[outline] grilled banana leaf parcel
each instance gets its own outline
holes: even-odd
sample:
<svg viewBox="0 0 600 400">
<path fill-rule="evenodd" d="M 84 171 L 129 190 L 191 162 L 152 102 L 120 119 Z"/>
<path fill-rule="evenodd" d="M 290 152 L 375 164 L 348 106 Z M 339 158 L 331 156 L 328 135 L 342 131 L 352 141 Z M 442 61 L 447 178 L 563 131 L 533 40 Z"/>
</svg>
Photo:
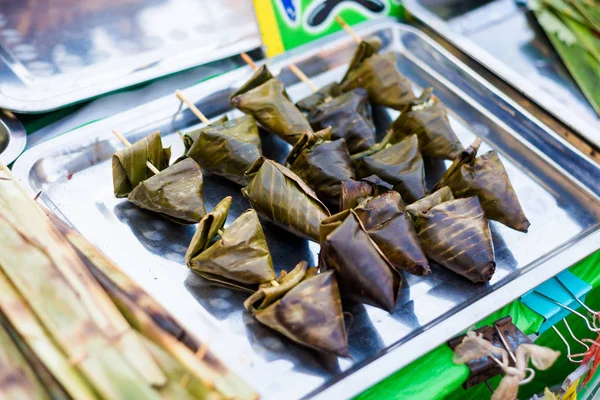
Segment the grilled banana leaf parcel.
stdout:
<svg viewBox="0 0 600 400">
<path fill-rule="evenodd" d="M 481 143 L 481 139 L 477 139 L 470 147 L 458 156 L 439 182 L 435 187 L 449 186 L 456 198 L 463 198 L 473 196 L 478 196 L 487 218 L 498 221 L 511 228 L 526 233 L 530 224 L 526 217 L 502 162 L 495 151 L 490 151 L 477 158 L 477 153 Z"/>
<path fill-rule="evenodd" d="M 315 107 L 336 97 L 342 94 L 341 90 L 337 82 L 333 82 L 323 87 L 316 92 L 303 99 L 296 103 L 296 106 L 302 111 L 308 113 Z"/>
<path fill-rule="evenodd" d="M 225 178 L 241 185 L 245 185 L 248 183 L 244 175 L 245 171 L 261 156 L 261 144 L 257 126 L 254 117 L 249 114 L 233 120 L 214 123 L 199 130 L 199 134 L 186 155 L 193 159 L 201 166 L 203 170 Z"/>
<path fill-rule="evenodd" d="M 272 78 L 254 87 L 248 84 L 239 89 L 230 100 L 231 104 L 245 113 L 253 115 L 257 121 L 266 129 L 274 133 L 292 145 L 296 143 L 302 133 L 313 130 L 308 121 L 302 113 L 290 100 L 285 91 L 285 87 L 279 80 Z M 241 90 L 247 86 L 249 90 Z"/>
<path fill-rule="evenodd" d="M 355 176 L 353 168 L 345 141 L 341 139 L 330 141 L 331 127 L 315 133 L 309 132 L 304 134 L 292 149 L 286 161 L 286 166 L 307 184 L 327 206 L 331 211 L 339 208 L 341 186 L 342 182 L 355 180 Z"/>
<path fill-rule="evenodd" d="M 193 224 L 198 222 L 206 215 L 203 192 L 203 177 L 201 169 L 193 159 L 186 159 L 178 163 L 174 164 L 139 184 L 128 196 L 128 200 L 141 208 L 158 213 L 175 222 L 183 224 Z"/>
<path fill-rule="evenodd" d="M 341 211 L 350 209 L 356 207 L 359 203 L 368 198 L 393 190 L 392 186 L 375 175 L 373 175 L 357 181 L 346 181 L 341 183 L 340 203 L 339 207 Z"/>
<path fill-rule="evenodd" d="M 431 270 L 420 244 L 411 219 L 407 214 L 400 194 L 394 191 L 386 193 L 367 199 L 357 206 L 354 210 L 370 237 L 396 269 L 404 270 L 412 274 L 420 276 L 430 274 Z"/>
<path fill-rule="evenodd" d="M 255 210 L 266 219 L 300 237 L 319 242 L 319 223 L 330 215 L 328 209 L 319 199 L 313 190 L 294 173 L 287 168 L 271 160 L 261 157 L 252 166 L 246 173 L 249 183 L 246 187 L 242 189 L 242 194 L 248 199 Z"/>
<path fill-rule="evenodd" d="M 445 105 L 435 96 L 434 96 L 431 88 L 424 91 L 420 98 L 412 102 L 402 109 L 402 113 L 392 124 L 389 129 L 394 133 L 391 142 L 395 143 L 410 135 L 417 135 L 422 156 L 436 157 L 446 159 L 453 159 L 464 150 L 463 146 L 450 125 Z"/>
<path fill-rule="evenodd" d="M 349 64 L 348 70 L 346 72 L 341 82 L 347 80 L 349 74 L 354 71 L 360 66 L 363 61 L 377 53 L 380 49 L 382 45 L 381 40 L 377 37 L 372 37 L 365 40 L 360 43 L 354 53 Z"/>
<path fill-rule="evenodd" d="M 321 130 L 332 126 L 332 139 L 345 139 L 350 153 L 353 154 L 368 149 L 376 143 L 376 131 L 372 116 L 371 108 L 368 95 L 366 90 L 362 88 L 357 88 L 332 99 L 313 108 L 307 118 L 314 130 Z"/>
<path fill-rule="evenodd" d="M 391 312 L 395 311 L 402 279 L 399 273 L 385 256 L 379 247 L 370 237 L 354 210 L 346 210 L 322 221 L 321 226 L 321 250 L 319 256 L 321 270 L 335 270 L 340 287 L 342 297 L 377 307 Z"/>
<path fill-rule="evenodd" d="M 245 308 L 260 322 L 298 343 L 318 351 L 333 354 L 344 357 L 349 357 L 348 345 L 339 291 L 335 273 L 332 271 L 316 274 L 316 268 L 308 268 L 308 264 L 304 261 L 296 266 L 291 272 L 281 277 L 278 282 L 279 286 L 264 285 L 244 302 Z"/>
<path fill-rule="evenodd" d="M 476 195 L 468 198 L 445 201 L 438 204 L 432 199 L 423 200 L 418 207 L 414 207 L 411 213 L 416 215 L 415 226 L 422 247 L 427 257 L 432 260 L 475 283 L 479 283 L 489 281 L 495 272 L 494 250 L 488 221 Z M 444 196 L 437 195 L 437 201 L 442 200 Z M 435 192 L 432 196 L 436 196 Z"/>
<path fill-rule="evenodd" d="M 450 188 L 445 186 L 431 194 L 407 206 L 406 207 L 406 211 L 411 217 L 414 222 L 421 214 L 422 212 L 428 210 L 441 203 L 455 199 Z"/>
<path fill-rule="evenodd" d="M 218 204 L 212 212 L 207 214 L 200 222 L 186 253 L 185 260 L 188 267 L 206 279 L 223 286 L 252 293 L 257 289 L 260 284 L 269 282 L 276 279 L 271 256 L 264 234 L 255 210 L 248 210 L 242 214 L 229 226 L 222 230 L 226 220 L 232 200 L 231 196 L 227 197 Z"/>
<path fill-rule="evenodd" d="M 424 166 L 423 160 L 419 148 L 419 143 L 416 135 L 412 135 L 399 142 L 362 159 L 358 164 L 356 172 L 358 179 L 372 175 L 376 175 L 385 181 L 393 185 L 395 191 L 399 192 L 406 201 L 411 203 L 424 197 L 426 193 L 425 183 Z"/>
<path fill-rule="evenodd" d="M 163 148 L 161 139 L 160 132 L 155 132 L 132 145 L 122 149 L 112 156 L 112 171 L 114 191 L 115 196 L 119 198 L 125 197 L 140 183 L 154 175 L 146 165 L 146 161 L 149 161 L 160 171 L 168 167 L 171 154 L 170 148 Z"/>
<path fill-rule="evenodd" d="M 224 116 L 210 124 L 194 130 L 182 135 L 182 139 L 184 144 L 184 156 L 188 154 L 189 150 L 192 146 L 203 130 L 214 125 L 214 126 L 218 126 L 229 120 L 227 116 Z"/>
<path fill-rule="evenodd" d="M 230 96 L 230 101 L 235 97 L 239 95 L 247 92 L 251 90 L 260 86 L 268 81 L 276 79 L 269 70 L 266 65 L 262 65 L 262 66 L 258 68 L 250 79 Z M 287 99 L 291 99 L 284 88 L 283 94 Z"/>
</svg>

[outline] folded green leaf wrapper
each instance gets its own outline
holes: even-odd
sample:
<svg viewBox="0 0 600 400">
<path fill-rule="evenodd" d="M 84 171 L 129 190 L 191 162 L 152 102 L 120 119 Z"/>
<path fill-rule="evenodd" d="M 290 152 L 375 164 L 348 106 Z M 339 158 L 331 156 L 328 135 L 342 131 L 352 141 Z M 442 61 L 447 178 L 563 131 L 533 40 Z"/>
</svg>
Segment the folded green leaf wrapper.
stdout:
<svg viewBox="0 0 600 400">
<path fill-rule="evenodd" d="M 337 82 L 333 82 L 321 88 L 316 92 L 303 99 L 296 103 L 296 106 L 302 111 L 307 113 L 311 111 L 313 108 L 342 94 L 341 90 Z"/>
<path fill-rule="evenodd" d="M 194 142 L 199 136 L 202 132 L 205 129 L 212 126 L 218 126 L 229 120 L 227 116 L 222 116 L 222 117 L 210 124 L 186 133 L 186 134 L 182 135 L 182 139 L 184 144 L 184 156 L 187 155 Z M 180 158 L 183 159 L 183 157 Z"/>
<path fill-rule="evenodd" d="M 446 186 L 439 189 L 433 193 L 407 206 L 406 205 L 406 210 L 413 220 L 415 220 L 421 215 L 422 211 L 426 211 L 441 203 L 455 199 L 450 188 Z"/>
<path fill-rule="evenodd" d="M 341 182 L 350 181 L 356 179 L 345 141 L 340 139 L 329 142 L 331 127 L 315 133 L 309 131 L 303 135 L 292 149 L 286 161 L 286 166 L 315 191 L 317 195 L 327 206 L 331 210 L 335 210 L 339 206 L 340 198 Z"/>
<path fill-rule="evenodd" d="M 130 146 L 124 148 L 115 153 L 112 157 L 112 171 L 114 191 L 115 196 L 119 198 L 126 197 L 138 184 L 154 175 L 146 165 L 146 161 L 149 161 L 160 171 L 168 167 L 171 154 L 170 148 L 163 148 L 159 131 L 153 133 Z"/>
<path fill-rule="evenodd" d="M 502 162 L 495 151 L 490 151 L 477 158 L 477 153 L 481 143 L 481 139 L 477 139 L 470 147 L 459 155 L 434 189 L 444 186 L 449 186 L 456 198 L 464 198 L 477 195 L 487 218 L 498 221 L 511 228 L 526 233 L 530 224 L 524 213 Z"/>
<path fill-rule="evenodd" d="M 321 250 L 319 256 L 319 263 L 321 270 L 335 270 L 339 284 L 342 297 L 377 307 L 391 312 L 395 311 L 402 279 L 399 273 L 385 256 L 368 234 L 354 210 L 345 210 L 322 221 L 321 226 Z"/>
<path fill-rule="evenodd" d="M 258 321 L 294 341 L 318 351 L 329 353 L 344 357 L 349 357 L 348 347 L 342 307 L 335 273 L 331 270 L 317 275 L 314 268 L 310 269 L 304 260 L 296 266 L 289 274 L 283 276 L 279 281 L 279 286 L 264 285 L 254 294 L 244 302 L 244 306 Z"/>
<path fill-rule="evenodd" d="M 300 237 L 319 242 L 319 226 L 321 221 L 330 215 L 327 208 L 305 182 L 289 169 L 271 160 L 261 156 L 246 173 L 249 182 L 248 186 L 242 189 L 242 194 L 248 199 L 255 210 L 266 219 Z"/>
<path fill-rule="evenodd" d="M 237 96 L 245 93 L 251 90 L 260 86 L 270 80 L 276 80 L 266 65 L 263 65 L 256 70 L 251 78 L 243 85 L 230 96 L 230 103 L 233 98 Z M 283 94 L 287 99 L 291 99 L 284 88 Z"/>
<path fill-rule="evenodd" d="M 392 124 L 389 129 L 394 132 L 393 137 L 390 142 L 395 143 L 410 135 L 417 135 L 422 156 L 436 157 L 447 159 L 452 159 L 459 155 L 464 149 L 458 138 L 452 128 L 449 121 L 445 105 L 432 93 L 432 89 L 430 88 L 423 92 L 420 98 L 410 103 L 403 109 L 401 114 Z"/>
<path fill-rule="evenodd" d="M 188 267 L 203 277 L 219 285 L 243 291 L 254 292 L 260 284 L 269 282 L 276 279 L 271 256 L 258 216 L 254 210 L 248 210 L 242 214 L 229 226 L 222 231 L 233 198 L 227 197 L 218 204 L 213 211 L 205 216 L 201 221 L 186 253 L 185 260 Z"/>
<path fill-rule="evenodd" d="M 357 206 L 354 210 L 370 237 L 396 269 L 400 269 L 419 276 L 431 274 L 431 269 L 422 249 L 411 219 L 406 213 L 400 193 L 391 191 L 365 200 Z"/>
<path fill-rule="evenodd" d="M 376 139 L 375 134 L 376 130 L 373 122 L 371 108 L 368 95 L 366 90 L 362 88 L 357 88 L 332 99 L 313 108 L 307 118 L 314 130 L 321 130 L 332 126 L 332 139 L 345 139 L 350 153 L 353 154 L 367 149 L 376 143 Z"/>
<path fill-rule="evenodd" d="M 141 208 L 158 213 L 175 222 L 183 224 L 191 224 L 199 222 L 206 213 L 203 192 L 203 178 L 201 169 L 193 159 L 186 159 L 169 167 L 158 174 L 149 178 L 138 185 L 128 196 L 128 200 Z"/>
<path fill-rule="evenodd" d="M 384 193 L 393 189 L 391 185 L 385 182 L 375 175 L 373 175 L 357 181 L 346 181 L 341 183 L 340 199 L 340 203 L 339 207 L 340 211 L 347 210 L 356 207 L 361 202 L 367 198 Z"/>
<path fill-rule="evenodd" d="M 245 171 L 261 156 L 261 144 L 257 126 L 254 117 L 250 114 L 233 120 L 214 123 L 201 129 L 196 139 L 186 155 L 195 160 L 204 170 L 232 181 L 244 186 L 248 183 L 244 175 Z"/>
<path fill-rule="evenodd" d="M 423 200 L 418 207 L 413 207 L 411 214 L 417 215 L 415 226 L 422 248 L 428 258 L 476 283 L 489 281 L 495 272 L 494 250 L 488 222 L 476 196 L 463 199 L 451 200 L 435 204 L 435 202 L 443 200 L 445 195 L 434 195 L 438 198 Z"/>
<path fill-rule="evenodd" d="M 356 171 L 357 177 L 361 178 L 372 175 L 376 175 L 385 181 L 393 185 L 395 191 L 399 192 L 407 202 L 413 202 L 424 197 L 426 193 L 425 184 L 424 163 L 419 148 L 419 143 L 416 135 L 413 135 L 403 140 L 361 160 L 358 165 Z"/>
<path fill-rule="evenodd" d="M 377 53 L 380 49 L 382 45 L 381 40 L 377 37 L 372 37 L 365 40 L 361 41 L 354 53 L 352 57 L 347 70 L 342 80 L 342 82 L 348 79 L 349 74 L 356 70 L 360 66 L 363 61 Z"/>
</svg>

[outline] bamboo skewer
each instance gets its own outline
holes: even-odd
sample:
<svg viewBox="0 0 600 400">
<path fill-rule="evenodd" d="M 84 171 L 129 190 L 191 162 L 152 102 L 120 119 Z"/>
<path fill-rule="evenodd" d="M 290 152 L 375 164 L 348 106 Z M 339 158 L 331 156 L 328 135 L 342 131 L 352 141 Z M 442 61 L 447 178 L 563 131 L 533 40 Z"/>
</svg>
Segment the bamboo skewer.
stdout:
<svg viewBox="0 0 600 400">
<path fill-rule="evenodd" d="M 187 105 L 190 110 L 194 113 L 194 115 L 204 123 L 208 125 L 210 122 L 206 116 L 190 101 L 186 98 L 180 90 L 177 90 L 175 94 L 183 103 Z"/>
<path fill-rule="evenodd" d="M 303 82 L 312 90 L 315 92 L 318 92 L 318 87 L 294 64 L 293 63 L 289 65 L 289 69 Z"/>
<path fill-rule="evenodd" d="M 112 132 L 124 145 L 128 147 L 132 146 L 132 144 L 123 136 L 117 131 L 113 129 Z M 146 166 L 155 174 L 159 174 L 160 171 L 149 161 L 147 159 L 146 164 Z"/>
<path fill-rule="evenodd" d="M 336 16 L 335 19 L 342 28 L 355 40 L 357 44 L 361 44 L 362 40 L 356 33 L 340 16 Z"/>
<path fill-rule="evenodd" d="M 258 70 L 258 67 L 254 62 L 250 56 L 249 56 L 244 52 L 243 51 L 240 55 L 243 60 L 255 71 Z"/>
</svg>

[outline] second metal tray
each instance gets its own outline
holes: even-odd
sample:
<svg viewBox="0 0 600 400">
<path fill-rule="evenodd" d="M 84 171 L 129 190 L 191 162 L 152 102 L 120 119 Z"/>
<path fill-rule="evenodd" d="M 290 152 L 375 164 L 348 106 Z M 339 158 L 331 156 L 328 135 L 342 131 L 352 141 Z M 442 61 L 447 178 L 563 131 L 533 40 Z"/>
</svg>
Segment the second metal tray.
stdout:
<svg viewBox="0 0 600 400">
<path fill-rule="evenodd" d="M 450 110 L 451 123 L 466 146 L 478 135 L 484 139 L 485 149 L 495 148 L 500 154 L 531 224 L 529 234 L 520 233 L 491 221 L 498 270 L 489 284 L 475 285 L 436 265 L 432 276 L 417 277 L 406 274 L 397 310 L 392 314 L 368 306 L 346 303 L 345 308 L 354 315 L 349 332 L 351 360 L 322 358 L 256 323 L 243 309 L 244 295 L 224 289 L 211 287 L 185 267 L 183 257 L 195 227 L 175 225 L 112 196 L 111 155 L 123 146 L 109 132 L 117 128 L 133 142 L 158 129 L 177 158 L 183 147 L 178 132 L 198 123 L 188 109 L 183 110 L 173 95 L 89 125 L 32 148 L 19 159 L 12 171 L 32 194 L 43 191 L 39 199 L 73 225 L 111 257 L 203 341 L 207 341 L 218 356 L 250 382 L 265 399 L 313 397 L 334 400 L 352 397 L 600 247 L 600 168 L 416 29 L 388 20 L 367 23 L 357 29 L 360 35 L 378 35 L 384 43 L 383 51 L 395 52 L 400 70 L 413 81 L 416 92 L 431 85 Z M 272 60 L 270 67 L 286 85 L 296 101 L 311 92 L 285 68 L 293 61 L 320 86 L 341 78 L 356 44 L 341 32 Z M 251 76 L 250 68 L 243 68 L 187 89 L 186 94 L 210 118 L 240 115 L 228 102 L 229 94 Z M 320 246 L 297 238 L 265 222 L 264 227 L 277 269 L 289 269 L 304 258 L 314 265 Z M 238 186 L 207 175 L 204 192 L 208 210 L 226 195 L 234 197 L 229 223 L 249 206 Z M 271 134 L 263 134 L 263 150 L 266 156 L 282 161 L 290 147 Z M 381 134 L 396 114 L 377 107 L 374 114 Z M 434 183 L 444 168 L 444 164 L 429 162 L 427 180 Z"/>
</svg>

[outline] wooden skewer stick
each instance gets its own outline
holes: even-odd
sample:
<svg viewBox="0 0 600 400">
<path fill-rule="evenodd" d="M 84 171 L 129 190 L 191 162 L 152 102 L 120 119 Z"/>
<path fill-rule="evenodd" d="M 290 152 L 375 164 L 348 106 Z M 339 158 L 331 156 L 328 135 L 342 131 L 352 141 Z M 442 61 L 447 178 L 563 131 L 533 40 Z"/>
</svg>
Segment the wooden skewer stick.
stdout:
<svg viewBox="0 0 600 400">
<path fill-rule="evenodd" d="M 180 90 L 176 90 L 176 95 L 181 101 L 187 105 L 190 110 L 194 113 L 196 117 L 206 124 L 209 124 L 210 122 L 206 116 L 191 102 L 186 98 Z"/>
<path fill-rule="evenodd" d="M 243 60 L 255 71 L 258 70 L 258 67 L 254 62 L 250 56 L 249 56 L 244 52 L 243 51 L 240 55 Z"/>
<path fill-rule="evenodd" d="M 362 40 L 354 31 L 340 16 L 336 16 L 335 19 L 342 28 L 355 40 L 357 44 L 361 44 Z"/>
<path fill-rule="evenodd" d="M 315 92 L 318 92 L 318 88 L 300 69 L 293 63 L 289 65 L 289 69 L 303 82 L 311 89 Z"/>
<path fill-rule="evenodd" d="M 116 130 L 112 130 L 112 132 L 125 146 L 130 147 L 132 144 L 123 136 L 117 131 Z M 147 159 L 146 164 L 146 166 L 155 174 L 159 174 L 160 171 L 149 161 Z"/>
</svg>

